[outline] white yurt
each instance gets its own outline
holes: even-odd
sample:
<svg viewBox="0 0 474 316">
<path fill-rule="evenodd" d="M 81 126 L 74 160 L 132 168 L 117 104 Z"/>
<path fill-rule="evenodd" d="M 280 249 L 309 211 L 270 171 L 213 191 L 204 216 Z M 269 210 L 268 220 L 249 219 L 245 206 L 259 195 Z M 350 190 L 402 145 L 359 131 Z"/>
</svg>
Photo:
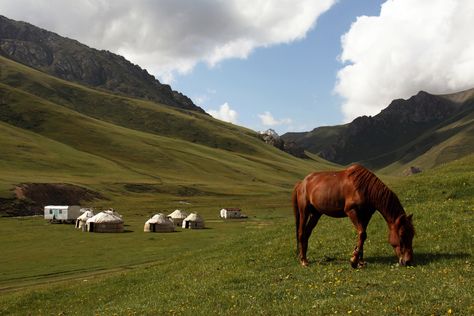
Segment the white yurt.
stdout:
<svg viewBox="0 0 474 316">
<path fill-rule="evenodd" d="M 171 232 L 175 231 L 174 224 L 172 220 L 163 214 L 162 213 L 158 213 L 148 220 L 146 222 L 144 226 L 144 232 Z"/>
<path fill-rule="evenodd" d="M 181 226 L 183 221 L 188 215 L 185 211 L 183 211 L 176 209 L 178 210 L 176 210 L 167 216 L 173 221 L 173 223 L 177 226 Z"/>
<path fill-rule="evenodd" d="M 112 233 L 117 232 L 124 232 L 124 224 L 123 219 L 119 217 L 108 212 L 101 212 L 86 220 L 86 230 L 89 232 L 103 232 L 107 233 L 108 232 Z"/>
<path fill-rule="evenodd" d="M 85 210 L 76 220 L 76 225 L 75 227 L 79 229 L 83 229 L 84 230 L 86 226 L 86 223 L 88 219 L 93 217 L 94 216 L 94 212 L 91 210 Z"/>
<path fill-rule="evenodd" d="M 204 228 L 204 221 L 202 217 L 197 213 L 192 213 L 184 219 L 182 223 L 182 228 L 196 229 L 200 229 Z"/>
</svg>

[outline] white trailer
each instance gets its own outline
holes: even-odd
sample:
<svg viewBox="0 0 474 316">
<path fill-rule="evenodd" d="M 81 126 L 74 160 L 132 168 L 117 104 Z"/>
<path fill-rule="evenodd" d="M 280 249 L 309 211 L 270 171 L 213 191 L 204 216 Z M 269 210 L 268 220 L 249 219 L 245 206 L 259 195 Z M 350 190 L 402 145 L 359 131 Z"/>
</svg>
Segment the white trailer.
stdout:
<svg viewBox="0 0 474 316">
<path fill-rule="evenodd" d="M 52 222 L 59 222 L 74 223 L 77 218 L 81 215 L 81 207 L 76 205 L 68 206 L 64 206 L 50 205 L 44 207 L 44 218 Z"/>
</svg>

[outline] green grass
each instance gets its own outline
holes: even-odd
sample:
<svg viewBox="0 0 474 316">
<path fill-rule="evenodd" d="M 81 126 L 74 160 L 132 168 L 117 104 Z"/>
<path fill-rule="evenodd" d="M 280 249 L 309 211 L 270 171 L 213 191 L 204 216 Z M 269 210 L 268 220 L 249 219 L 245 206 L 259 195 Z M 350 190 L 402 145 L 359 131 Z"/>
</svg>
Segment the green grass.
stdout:
<svg viewBox="0 0 474 316">
<path fill-rule="evenodd" d="M 13 288 L 3 291 L 0 300 L 0 314 L 98 314 L 102 315 L 147 314 L 288 314 L 417 315 L 468 315 L 474 313 L 473 296 L 474 178 L 474 160 L 472 156 L 413 177 L 384 179 L 398 194 L 408 213 L 414 213 L 414 222 L 417 233 L 414 240 L 416 267 L 398 268 L 393 251 L 387 242 L 387 229 L 383 218 L 377 214 L 369 225 L 365 253 L 368 266 L 358 270 L 350 269 L 349 258 L 355 242 L 355 233 L 348 219 L 322 218 L 310 240 L 309 252 L 310 268 L 301 268 L 295 257 L 294 229 L 289 196 L 263 197 L 239 201 L 251 217 L 245 221 L 223 221 L 216 219 L 218 209 L 212 206 L 223 202 L 217 197 L 197 197 L 194 207 L 204 213 L 209 229 L 198 231 L 184 231 L 168 234 L 142 234 L 143 216 L 129 212 L 126 222 L 129 233 L 108 235 L 81 233 L 66 225 L 49 225 L 39 218 L 19 218 L 1 219 L 0 241 L 2 250 L 0 286 Z"/>
</svg>

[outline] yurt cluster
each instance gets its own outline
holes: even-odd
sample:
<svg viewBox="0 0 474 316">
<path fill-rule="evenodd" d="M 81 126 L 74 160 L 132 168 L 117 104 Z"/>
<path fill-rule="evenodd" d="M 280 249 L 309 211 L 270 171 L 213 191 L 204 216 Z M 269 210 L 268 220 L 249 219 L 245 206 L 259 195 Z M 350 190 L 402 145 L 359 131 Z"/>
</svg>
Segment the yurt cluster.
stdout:
<svg viewBox="0 0 474 316">
<path fill-rule="evenodd" d="M 57 206 L 51 205 L 44 208 L 44 218 L 53 223 L 71 223 L 75 222 L 75 227 L 85 232 L 108 233 L 118 233 L 124 231 L 124 221 L 122 216 L 113 209 L 104 210 L 97 213 L 91 208 L 81 208 L 78 206 Z M 160 213 L 154 215 L 145 222 L 144 227 L 144 232 L 174 232 L 176 227 L 181 227 L 187 229 L 200 229 L 205 228 L 204 220 L 200 214 L 194 212 L 190 213 L 180 210 L 176 210 L 167 215 Z"/>
<path fill-rule="evenodd" d="M 118 233 L 124 231 L 124 221 L 121 215 L 112 208 L 95 213 L 94 209 L 90 208 L 80 208 L 80 206 L 60 206 L 50 205 L 44 207 L 44 218 L 54 223 L 75 223 L 75 227 L 85 232 L 110 233 Z M 160 213 L 154 215 L 145 222 L 144 227 L 144 232 L 174 232 L 176 227 L 181 227 L 185 229 L 201 229 L 205 227 L 204 219 L 199 214 L 194 212 L 190 213 L 178 209 L 167 215 Z M 219 214 L 222 219 L 227 219 L 248 218 L 237 208 L 222 208 Z"/>
</svg>

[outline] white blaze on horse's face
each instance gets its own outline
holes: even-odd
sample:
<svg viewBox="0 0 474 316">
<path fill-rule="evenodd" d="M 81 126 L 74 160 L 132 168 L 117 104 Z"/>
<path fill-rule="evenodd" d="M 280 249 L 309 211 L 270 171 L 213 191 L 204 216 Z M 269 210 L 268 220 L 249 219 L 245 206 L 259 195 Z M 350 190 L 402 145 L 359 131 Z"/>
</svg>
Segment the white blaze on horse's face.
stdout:
<svg viewBox="0 0 474 316">
<path fill-rule="evenodd" d="M 411 247 L 404 247 L 400 245 L 393 246 L 394 250 L 396 255 L 399 259 L 399 262 L 400 266 L 411 266 L 413 261 L 413 251 Z"/>
</svg>

